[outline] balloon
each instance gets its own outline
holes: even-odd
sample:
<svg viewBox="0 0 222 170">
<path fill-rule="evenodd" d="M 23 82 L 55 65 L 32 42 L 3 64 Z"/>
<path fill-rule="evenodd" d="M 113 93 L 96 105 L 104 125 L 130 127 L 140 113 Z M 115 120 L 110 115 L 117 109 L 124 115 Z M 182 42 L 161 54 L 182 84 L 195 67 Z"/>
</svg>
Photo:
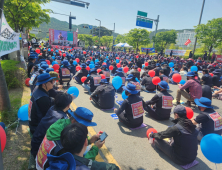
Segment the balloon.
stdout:
<svg viewBox="0 0 222 170">
<path fill-rule="evenodd" d="M 49 66 L 51 64 L 49 60 L 45 60 Z"/>
<path fill-rule="evenodd" d="M 58 64 L 58 62 L 57 61 L 53 61 L 52 63 L 52 67 L 54 64 Z"/>
<path fill-rule="evenodd" d="M 211 75 L 212 78 L 214 74 L 212 73 L 208 73 Z"/>
<path fill-rule="evenodd" d="M 17 114 L 19 119 L 22 121 L 27 121 L 28 119 L 28 114 L 29 104 L 28 104 L 21 106 L 19 109 Z"/>
<path fill-rule="evenodd" d="M 25 81 L 25 85 L 29 87 L 30 85 L 29 84 L 30 78 L 27 78 Z"/>
<path fill-rule="evenodd" d="M 198 71 L 198 67 L 196 66 L 191 66 L 191 71 L 196 72 Z"/>
<path fill-rule="evenodd" d="M 49 47 L 48 51 L 50 52 L 51 50 Z"/>
<path fill-rule="evenodd" d="M 155 75 L 155 71 L 153 70 L 151 70 L 147 73 L 151 76 L 149 77 L 154 77 Z"/>
<path fill-rule="evenodd" d="M 121 66 L 120 62 L 119 64 L 118 62 L 117 67 L 120 68 Z"/>
<path fill-rule="evenodd" d="M 40 54 L 40 49 L 36 49 L 36 53 Z"/>
<path fill-rule="evenodd" d="M 86 70 L 89 71 L 90 69 L 89 65 L 88 67 L 87 65 Z"/>
<path fill-rule="evenodd" d="M 86 53 L 86 51 L 83 51 L 84 56 Z"/>
<path fill-rule="evenodd" d="M 169 67 L 173 67 L 174 65 L 173 61 L 172 63 L 171 61 L 169 64 Z"/>
<path fill-rule="evenodd" d="M 154 85 L 158 85 L 159 82 L 160 84 L 161 80 L 158 76 L 154 76 L 156 77 L 153 77 L 152 82 Z"/>
<path fill-rule="evenodd" d="M 101 69 L 97 69 L 97 73 L 100 73 L 102 70 Z"/>
<path fill-rule="evenodd" d="M 87 78 L 88 77 L 84 76 L 81 78 L 81 82 L 84 83 Z"/>
<path fill-rule="evenodd" d="M 55 60 L 55 58 L 56 57 L 52 56 L 52 59 Z"/>
<path fill-rule="evenodd" d="M 114 87 L 116 90 L 120 88 L 122 84 L 122 78 L 118 76 L 117 76 L 113 78 L 112 83 Z"/>
<path fill-rule="evenodd" d="M 106 79 L 105 75 L 104 74 L 100 74 L 101 78 L 102 79 Z"/>
<path fill-rule="evenodd" d="M 145 62 L 145 66 L 148 66 L 150 64 L 147 62 Z"/>
<path fill-rule="evenodd" d="M 182 80 L 178 83 L 183 85 L 187 82 L 185 80 Z"/>
<path fill-rule="evenodd" d="M 146 67 L 144 66 L 146 65 L 142 64 L 142 68 Z"/>
<path fill-rule="evenodd" d="M 55 70 L 55 72 L 59 74 L 59 70 Z"/>
<path fill-rule="evenodd" d="M 89 65 L 90 69 L 94 68 L 96 66 L 93 64 L 91 64 Z"/>
<path fill-rule="evenodd" d="M 76 62 L 79 63 L 80 59 L 78 58 L 76 58 Z"/>
<path fill-rule="evenodd" d="M 136 57 L 137 58 L 139 58 L 138 54 Z"/>
<path fill-rule="evenodd" d="M 140 72 L 141 72 L 141 68 L 136 69 Z"/>
<path fill-rule="evenodd" d="M 127 99 L 129 97 L 125 94 L 125 90 L 124 92 L 123 90 L 122 95 L 123 100 Z"/>
<path fill-rule="evenodd" d="M 66 55 L 67 54 L 63 53 L 63 57 L 66 57 Z"/>
<path fill-rule="evenodd" d="M 51 52 L 53 52 L 53 49 L 51 49 Z"/>
<path fill-rule="evenodd" d="M 119 59 L 118 60 L 117 58 L 116 63 L 119 63 Z"/>
<path fill-rule="evenodd" d="M 108 65 L 105 63 L 105 62 L 101 64 L 103 65 Z"/>
<path fill-rule="evenodd" d="M 178 74 L 174 74 L 172 77 L 173 81 L 177 83 L 179 83 L 180 82 L 182 78 L 180 74 L 176 73 Z"/>
<path fill-rule="evenodd" d="M 119 57 L 117 57 L 115 58 L 119 60 Z"/>
<path fill-rule="evenodd" d="M 5 124 L 2 122 L 0 122 L 0 126 L 5 130 Z"/>
<path fill-rule="evenodd" d="M 146 134 L 149 140 L 149 135 L 151 132 L 156 133 L 157 133 L 157 130 L 153 128 L 149 128 L 146 133 Z"/>
<path fill-rule="evenodd" d="M 77 65 L 77 61 L 75 59 L 73 62 L 74 65 Z"/>
<path fill-rule="evenodd" d="M 221 157 L 222 149 L 222 136 L 221 136 L 217 134 L 211 133 L 213 134 L 209 134 L 203 137 L 200 143 L 201 150 L 204 156 L 210 161 L 217 164 L 222 163 L 222 155 Z"/>
<path fill-rule="evenodd" d="M 69 94 L 74 96 L 74 100 L 75 99 L 78 97 L 79 93 L 79 91 L 77 87 L 73 86 L 74 87 L 70 87 L 67 92 Z"/>
<path fill-rule="evenodd" d="M 90 61 L 90 64 L 94 64 L 94 62 L 92 61 Z"/>
<path fill-rule="evenodd" d="M 61 67 L 57 64 L 54 64 L 53 67 L 54 70 L 57 70 Z"/>
<path fill-rule="evenodd" d="M 188 119 L 191 119 L 193 117 L 194 113 L 192 109 L 188 107 L 185 107 L 186 111 L 186 115 Z"/>
<path fill-rule="evenodd" d="M 0 134 L 1 148 L 1 152 L 3 152 L 6 144 L 6 135 L 5 131 L 2 127 L 1 125 L 0 127 Z"/>
<path fill-rule="evenodd" d="M 61 53 L 60 49 L 59 52 L 60 53 Z"/>
<path fill-rule="evenodd" d="M 76 71 L 82 70 L 81 69 L 81 67 L 80 66 L 76 66 Z"/>
<path fill-rule="evenodd" d="M 42 56 L 42 53 L 40 53 L 40 56 Z"/>
<path fill-rule="evenodd" d="M 126 65 L 123 69 L 124 73 L 126 73 L 130 70 L 129 69 Z"/>
<path fill-rule="evenodd" d="M 109 67 L 109 70 L 113 70 L 113 66 L 111 64 Z"/>
<path fill-rule="evenodd" d="M 95 63 L 99 62 L 98 58 L 97 60 L 96 58 Z"/>
</svg>

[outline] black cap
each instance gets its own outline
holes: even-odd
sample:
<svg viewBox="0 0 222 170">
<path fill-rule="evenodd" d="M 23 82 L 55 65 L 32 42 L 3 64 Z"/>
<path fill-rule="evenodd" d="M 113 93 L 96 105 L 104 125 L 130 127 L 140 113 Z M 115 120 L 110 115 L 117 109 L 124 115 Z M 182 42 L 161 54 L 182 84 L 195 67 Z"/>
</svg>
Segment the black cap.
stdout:
<svg viewBox="0 0 222 170">
<path fill-rule="evenodd" d="M 174 109 L 174 111 L 172 112 L 176 113 L 181 117 L 187 116 L 186 115 L 186 111 L 185 107 L 181 105 L 177 105 Z"/>
</svg>

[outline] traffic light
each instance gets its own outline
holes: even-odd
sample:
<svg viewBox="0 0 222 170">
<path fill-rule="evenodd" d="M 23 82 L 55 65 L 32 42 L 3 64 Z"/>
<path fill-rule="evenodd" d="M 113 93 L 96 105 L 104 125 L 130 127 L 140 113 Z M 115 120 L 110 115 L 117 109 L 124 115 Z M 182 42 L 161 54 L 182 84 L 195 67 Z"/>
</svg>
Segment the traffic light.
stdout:
<svg viewBox="0 0 222 170">
<path fill-rule="evenodd" d="M 83 28 L 87 28 L 88 30 L 88 26 L 83 26 Z"/>
</svg>

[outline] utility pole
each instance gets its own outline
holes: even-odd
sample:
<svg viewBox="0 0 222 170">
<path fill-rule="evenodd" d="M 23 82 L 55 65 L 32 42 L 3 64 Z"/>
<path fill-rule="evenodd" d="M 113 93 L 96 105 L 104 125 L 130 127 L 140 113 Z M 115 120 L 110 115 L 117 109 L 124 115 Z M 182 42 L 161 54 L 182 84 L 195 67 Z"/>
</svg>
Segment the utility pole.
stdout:
<svg viewBox="0 0 222 170">
<path fill-rule="evenodd" d="M 199 24 L 197 25 L 200 25 L 202 17 L 204 7 L 205 1 L 206 0 L 203 0 L 203 2 L 200 16 L 199 20 Z M 191 57 L 194 57 L 195 49 L 196 49 L 197 37 L 195 37 L 195 40 L 193 52 L 193 56 Z"/>
<path fill-rule="evenodd" d="M 70 13 L 70 18 L 71 16 L 71 11 Z M 70 31 L 71 33 L 71 29 L 70 27 Z"/>
<path fill-rule="evenodd" d="M 95 19 L 96 20 L 100 22 L 99 33 L 99 48 L 101 44 L 100 43 L 100 32 L 101 24 L 101 20 Z"/>
<path fill-rule="evenodd" d="M 156 27 L 155 32 L 155 37 L 157 33 L 159 18 L 159 14 L 157 17 L 157 20 L 155 20 Z M 153 41 L 153 49 L 155 45 L 155 44 Z"/>
<path fill-rule="evenodd" d="M 115 24 L 114 22 L 114 26 L 113 37 L 113 43 L 112 52 L 113 50 L 115 41 L 114 37 L 115 29 Z"/>
</svg>

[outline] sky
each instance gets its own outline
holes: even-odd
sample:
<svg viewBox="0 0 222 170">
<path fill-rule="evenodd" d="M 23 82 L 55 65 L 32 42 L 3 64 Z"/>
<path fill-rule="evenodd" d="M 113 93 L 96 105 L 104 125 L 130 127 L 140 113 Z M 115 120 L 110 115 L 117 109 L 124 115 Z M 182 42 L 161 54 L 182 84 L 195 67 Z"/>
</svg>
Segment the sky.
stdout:
<svg viewBox="0 0 222 170">
<path fill-rule="evenodd" d="M 97 19 L 101 20 L 101 25 L 111 30 L 114 30 L 114 24 L 115 22 L 115 32 L 121 34 L 128 33 L 130 29 L 137 28 L 144 28 L 136 26 L 136 22 L 137 10 L 149 13 L 147 17 L 153 19 L 157 19 L 157 15 L 160 15 L 158 29 L 173 29 L 177 30 L 184 29 L 192 29 L 198 24 L 203 1 L 204 0 L 81 0 L 90 3 L 88 9 L 71 5 L 55 2 L 51 1 L 51 2 L 44 5 L 41 8 L 50 9 L 57 13 L 65 14 L 70 15 L 71 11 L 72 16 L 76 16 L 76 19 L 71 22 L 76 25 L 83 24 L 87 24 L 97 26 L 99 26 L 99 21 L 94 20 Z M 205 23 L 209 20 L 222 17 L 222 0 L 205 0 L 205 2 L 202 19 L 201 23 Z M 69 17 L 55 14 L 50 14 L 50 16 L 58 19 L 62 21 L 69 21 Z M 149 31 L 155 31 L 155 24 L 153 24 L 153 29 L 146 29 Z"/>
</svg>

